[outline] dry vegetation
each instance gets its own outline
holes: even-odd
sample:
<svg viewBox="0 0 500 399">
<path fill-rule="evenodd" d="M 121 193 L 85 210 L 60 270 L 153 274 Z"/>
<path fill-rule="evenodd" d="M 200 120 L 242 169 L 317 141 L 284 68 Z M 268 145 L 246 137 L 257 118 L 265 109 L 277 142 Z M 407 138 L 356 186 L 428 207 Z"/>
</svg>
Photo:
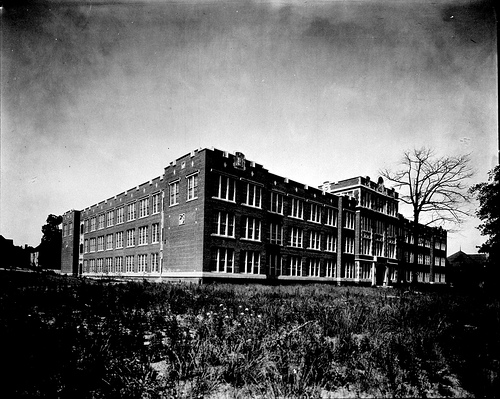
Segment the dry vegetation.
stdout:
<svg viewBox="0 0 500 399">
<path fill-rule="evenodd" d="M 469 295 L 448 292 L 422 293 L 385 289 L 317 285 L 305 286 L 248 286 L 94 282 L 86 280 L 34 274 L 5 272 L 0 277 L 0 330 L 2 346 L 2 391 L 9 397 L 134 398 L 251 397 L 266 398 L 315 397 L 434 397 L 495 396 L 500 392 L 498 378 L 500 343 L 500 306 L 498 300 L 481 294 Z"/>
</svg>

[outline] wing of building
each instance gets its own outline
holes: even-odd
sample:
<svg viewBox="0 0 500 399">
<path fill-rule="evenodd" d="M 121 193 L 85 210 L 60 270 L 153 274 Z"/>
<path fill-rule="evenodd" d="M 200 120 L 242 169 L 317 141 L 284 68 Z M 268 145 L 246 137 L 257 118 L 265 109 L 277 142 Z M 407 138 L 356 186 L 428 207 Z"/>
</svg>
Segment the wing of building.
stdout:
<svg viewBox="0 0 500 399">
<path fill-rule="evenodd" d="M 385 188 L 381 180 L 376 183 L 363 176 L 334 183 L 326 182 L 318 189 L 271 173 L 261 165 L 246 159 L 242 153 L 233 154 L 215 149 L 200 149 L 177 159 L 164 169 L 163 175 L 82 210 L 72 210 L 63 214 L 62 273 L 93 277 L 116 277 L 163 280 L 222 281 L 362 283 L 372 285 L 386 285 L 410 280 L 412 275 L 421 282 L 444 283 L 447 233 L 443 229 L 420 226 L 419 243 L 415 246 L 411 234 L 411 222 L 398 214 L 398 195 L 394 190 Z"/>
</svg>

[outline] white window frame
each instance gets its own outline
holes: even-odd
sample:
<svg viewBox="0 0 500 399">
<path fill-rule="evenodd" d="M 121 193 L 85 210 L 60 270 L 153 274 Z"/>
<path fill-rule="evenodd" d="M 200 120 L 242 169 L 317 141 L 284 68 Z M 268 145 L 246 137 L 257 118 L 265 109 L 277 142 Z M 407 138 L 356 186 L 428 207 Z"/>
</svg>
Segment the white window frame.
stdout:
<svg viewBox="0 0 500 399">
<path fill-rule="evenodd" d="M 236 202 L 236 183 L 235 179 L 224 175 L 219 175 L 218 184 L 218 190 L 215 197 L 213 197 L 217 199 L 234 203 Z"/>
<path fill-rule="evenodd" d="M 169 184 L 169 206 L 174 206 L 179 204 L 179 192 L 180 180 L 177 180 L 170 183 Z"/>
<path fill-rule="evenodd" d="M 281 224 L 275 223 L 270 223 L 269 228 L 270 226 L 269 236 L 269 240 L 271 244 L 279 245 L 282 246 L 283 244 L 283 227 Z"/>
<path fill-rule="evenodd" d="M 188 176 L 186 176 L 187 182 L 187 199 L 185 200 L 189 201 L 194 200 L 198 198 L 198 189 L 199 171 Z"/>
<path fill-rule="evenodd" d="M 251 183 L 247 183 L 245 200 L 244 205 L 255 208 L 257 208 L 261 209 L 262 203 L 262 188 L 259 186 Z"/>
<path fill-rule="evenodd" d="M 149 214 L 149 197 L 147 197 L 139 200 L 139 218 L 143 218 L 148 216 Z"/>
<path fill-rule="evenodd" d="M 148 226 L 141 226 L 138 228 L 138 232 L 139 238 L 138 245 L 142 246 L 148 244 L 148 230 L 149 230 Z"/>
<path fill-rule="evenodd" d="M 271 192 L 270 207 L 270 212 L 275 213 L 282 215 L 283 215 L 283 211 L 284 197 L 282 194 L 275 192 Z"/>
<path fill-rule="evenodd" d="M 261 274 L 261 253 L 258 251 L 251 251 L 245 250 L 247 251 L 243 251 L 243 255 L 244 273 L 249 274 Z"/>
<path fill-rule="evenodd" d="M 253 241 L 261 241 L 261 220 L 256 218 L 248 216 L 244 218 L 244 224 L 243 239 Z"/>
<path fill-rule="evenodd" d="M 289 245 L 290 247 L 303 248 L 304 239 L 303 241 L 303 239 L 304 233 L 302 228 L 295 227 L 291 227 L 290 232 L 290 241 Z"/>
<path fill-rule="evenodd" d="M 125 208 L 126 207 L 122 206 L 116 209 L 117 216 L 116 214 L 116 224 L 120 224 L 124 223 Z"/>
<path fill-rule="evenodd" d="M 214 214 L 213 229 L 213 235 L 218 236 L 233 238 L 235 237 L 235 215 L 228 212 L 222 211 L 218 211 Z"/>
<path fill-rule="evenodd" d="M 303 200 L 296 198 L 292 197 L 291 200 L 290 217 L 299 219 L 303 219 L 304 207 Z"/>
<path fill-rule="evenodd" d="M 309 245 L 308 249 L 315 250 L 321 250 L 321 233 L 317 231 L 310 231 L 309 236 Z"/>
<path fill-rule="evenodd" d="M 313 222 L 311 223 L 316 223 L 320 224 L 321 222 L 321 218 L 322 214 L 321 209 L 321 205 L 315 203 L 311 203 L 310 206 L 310 213 L 308 221 Z"/>
</svg>

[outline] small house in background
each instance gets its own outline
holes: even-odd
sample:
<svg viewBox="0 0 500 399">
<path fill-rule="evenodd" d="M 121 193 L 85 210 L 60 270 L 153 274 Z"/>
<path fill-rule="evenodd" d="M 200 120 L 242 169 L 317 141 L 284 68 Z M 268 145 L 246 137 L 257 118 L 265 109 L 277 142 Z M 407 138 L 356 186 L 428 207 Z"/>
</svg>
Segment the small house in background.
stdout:
<svg viewBox="0 0 500 399">
<path fill-rule="evenodd" d="M 458 288 L 463 287 L 469 287 L 469 288 L 482 286 L 484 282 L 486 265 L 488 258 L 486 254 L 467 254 L 460 250 L 447 258 L 447 263 L 448 271 L 447 269 L 448 282 L 453 286 Z"/>
</svg>

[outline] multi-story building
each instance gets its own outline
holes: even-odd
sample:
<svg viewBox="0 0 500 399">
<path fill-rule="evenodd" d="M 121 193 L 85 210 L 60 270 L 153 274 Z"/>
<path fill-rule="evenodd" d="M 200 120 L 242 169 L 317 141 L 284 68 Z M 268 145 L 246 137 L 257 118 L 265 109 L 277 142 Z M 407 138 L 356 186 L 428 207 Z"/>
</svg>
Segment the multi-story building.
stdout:
<svg viewBox="0 0 500 399">
<path fill-rule="evenodd" d="M 214 149 L 195 150 L 171 163 L 164 170 L 163 175 L 83 210 L 66 212 L 63 217 L 63 256 L 63 272 L 92 277 L 109 276 L 165 280 L 220 281 L 328 282 L 343 283 L 390 284 L 405 276 L 407 265 L 404 261 L 404 241 L 401 237 L 408 222 L 397 213 L 397 193 L 365 178 L 357 178 L 335 183 L 326 183 L 317 189 L 271 173 L 261 165 L 248 160 L 240 153 L 233 154 Z M 427 280 L 436 281 L 431 271 Z"/>
</svg>

